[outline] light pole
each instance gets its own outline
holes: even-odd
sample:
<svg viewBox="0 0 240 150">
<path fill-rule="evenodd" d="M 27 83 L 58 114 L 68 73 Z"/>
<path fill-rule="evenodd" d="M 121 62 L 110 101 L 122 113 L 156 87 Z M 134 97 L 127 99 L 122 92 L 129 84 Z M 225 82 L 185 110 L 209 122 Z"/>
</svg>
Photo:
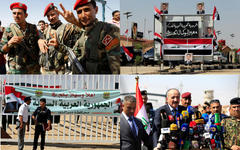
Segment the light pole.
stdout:
<svg viewBox="0 0 240 150">
<path fill-rule="evenodd" d="M 126 15 L 127 19 L 127 31 L 128 29 L 128 18 L 132 16 L 131 13 L 133 12 L 125 12 L 124 15 Z M 128 44 L 128 31 L 127 33 L 127 46 Z"/>
</svg>

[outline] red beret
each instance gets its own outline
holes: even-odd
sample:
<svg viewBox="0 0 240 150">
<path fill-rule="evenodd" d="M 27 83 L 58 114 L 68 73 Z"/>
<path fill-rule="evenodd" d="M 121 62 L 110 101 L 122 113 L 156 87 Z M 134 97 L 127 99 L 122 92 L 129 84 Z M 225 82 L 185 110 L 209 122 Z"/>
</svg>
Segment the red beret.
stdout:
<svg viewBox="0 0 240 150">
<path fill-rule="evenodd" d="M 191 93 L 189 92 L 184 93 L 182 94 L 182 98 L 191 98 Z"/>
<path fill-rule="evenodd" d="M 27 11 L 27 6 L 25 4 L 18 2 L 14 3 L 13 2 L 10 6 L 10 8 L 11 10 L 15 8 L 23 9 L 23 10 Z"/>
<path fill-rule="evenodd" d="M 54 9 L 55 8 L 54 3 L 49 3 L 46 7 L 44 11 L 44 18 L 46 16 L 49 11 Z"/>
<path fill-rule="evenodd" d="M 74 8 L 72 9 L 76 10 L 77 7 L 83 5 L 84 5 L 92 1 L 93 0 L 76 0 L 75 5 L 74 3 Z"/>
</svg>

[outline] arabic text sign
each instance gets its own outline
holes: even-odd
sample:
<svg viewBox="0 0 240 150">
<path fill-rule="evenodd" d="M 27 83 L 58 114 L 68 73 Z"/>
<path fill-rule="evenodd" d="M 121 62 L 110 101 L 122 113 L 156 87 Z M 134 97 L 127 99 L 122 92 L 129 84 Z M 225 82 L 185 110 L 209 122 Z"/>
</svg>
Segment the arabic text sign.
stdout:
<svg viewBox="0 0 240 150">
<path fill-rule="evenodd" d="M 33 112 L 39 105 L 39 101 L 41 98 L 45 98 L 47 102 L 46 105 L 52 112 L 59 113 L 73 113 L 96 114 L 113 114 L 114 110 L 118 108 L 118 104 L 120 96 L 120 91 L 118 90 L 69 90 L 47 89 L 34 88 L 24 87 L 20 87 L 14 86 L 15 90 L 15 91 L 20 92 L 25 96 L 31 96 L 32 100 L 31 104 L 30 105 L 30 112 Z"/>
<path fill-rule="evenodd" d="M 196 21 L 185 21 L 183 22 L 167 22 L 166 25 L 166 38 L 198 38 L 198 22 Z"/>
</svg>

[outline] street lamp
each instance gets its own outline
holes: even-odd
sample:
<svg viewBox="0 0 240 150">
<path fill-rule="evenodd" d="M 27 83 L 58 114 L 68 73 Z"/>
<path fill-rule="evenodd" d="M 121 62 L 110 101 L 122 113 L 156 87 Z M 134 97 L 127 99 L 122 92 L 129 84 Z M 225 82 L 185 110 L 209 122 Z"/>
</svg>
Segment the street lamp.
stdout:
<svg viewBox="0 0 240 150">
<path fill-rule="evenodd" d="M 132 16 L 131 13 L 133 12 L 126 12 L 122 14 L 126 15 L 127 19 L 127 31 L 128 29 L 128 18 Z M 127 33 L 127 46 L 128 44 L 128 31 Z"/>
</svg>

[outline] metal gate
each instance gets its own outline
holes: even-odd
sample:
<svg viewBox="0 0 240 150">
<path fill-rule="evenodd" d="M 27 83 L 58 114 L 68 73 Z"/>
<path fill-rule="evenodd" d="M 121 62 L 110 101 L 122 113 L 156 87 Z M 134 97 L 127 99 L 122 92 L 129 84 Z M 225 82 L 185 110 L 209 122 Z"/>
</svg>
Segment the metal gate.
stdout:
<svg viewBox="0 0 240 150">
<path fill-rule="evenodd" d="M 46 132 L 46 143 L 93 143 L 101 141 L 101 143 L 119 143 L 120 131 L 120 119 L 119 115 L 107 115 L 107 116 L 75 114 L 55 114 L 57 113 L 51 115 L 54 116 L 61 116 L 57 122 L 53 117 L 52 126 L 52 130 Z M 6 76 L 0 76 L 0 88 L 2 96 L 0 96 L 0 105 L 3 109 L 3 102 L 4 98 L 3 89 L 3 85 L 16 85 L 30 87 L 37 87 L 43 84 L 47 88 L 51 88 L 56 87 L 60 89 L 73 89 L 102 90 L 119 90 L 119 75 L 8 75 Z M 9 139 L 1 138 L 1 141 L 17 141 L 18 137 L 15 123 L 17 115 L 15 114 L 8 114 L 3 116 L 2 109 L 0 111 L 1 128 L 5 126 L 7 133 L 12 137 Z M 25 137 L 25 141 L 33 142 L 34 134 L 34 125 L 32 125 L 32 119 L 30 119 L 30 125 L 29 132 L 26 132 Z M 7 123 L 2 125 L 2 121 Z"/>
</svg>

